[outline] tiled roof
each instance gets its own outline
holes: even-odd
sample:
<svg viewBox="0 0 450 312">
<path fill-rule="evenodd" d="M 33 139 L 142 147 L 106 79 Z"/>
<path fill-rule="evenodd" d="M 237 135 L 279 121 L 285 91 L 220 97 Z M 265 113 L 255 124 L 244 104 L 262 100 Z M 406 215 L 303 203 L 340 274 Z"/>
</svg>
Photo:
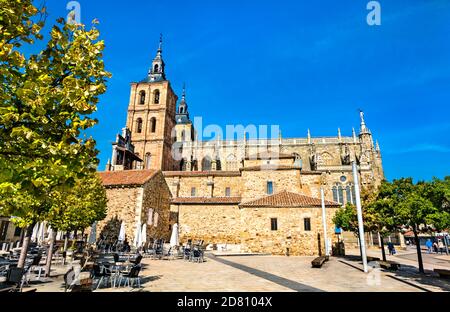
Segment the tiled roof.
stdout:
<svg viewBox="0 0 450 312">
<path fill-rule="evenodd" d="M 131 185 L 142 185 L 151 179 L 158 171 L 154 170 L 124 170 L 122 171 L 107 171 L 98 173 L 102 181 L 104 186 L 110 186 Z"/>
<path fill-rule="evenodd" d="M 237 204 L 241 201 L 241 197 L 180 197 L 172 199 L 172 203 L 175 204 Z"/>
<path fill-rule="evenodd" d="M 191 177 L 198 176 L 239 176 L 241 175 L 239 171 L 164 171 L 163 173 L 165 177 L 188 176 L 193 176 Z"/>
<path fill-rule="evenodd" d="M 302 194 L 294 193 L 286 191 L 284 191 L 271 195 L 255 200 L 250 201 L 239 205 L 241 207 L 321 207 L 321 199 L 308 196 Z M 341 204 L 331 201 L 325 200 L 325 206 L 339 207 Z"/>
</svg>

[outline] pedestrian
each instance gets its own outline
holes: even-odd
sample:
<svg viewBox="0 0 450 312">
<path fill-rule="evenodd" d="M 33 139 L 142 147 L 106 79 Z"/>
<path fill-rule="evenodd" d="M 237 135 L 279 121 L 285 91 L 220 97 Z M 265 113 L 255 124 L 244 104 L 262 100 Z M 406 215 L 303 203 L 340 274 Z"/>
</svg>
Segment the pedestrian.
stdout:
<svg viewBox="0 0 450 312">
<path fill-rule="evenodd" d="M 436 241 L 433 243 L 433 252 L 438 253 L 438 245 Z"/>
<path fill-rule="evenodd" d="M 388 245 L 387 243 L 389 252 L 390 255 L 394 255 L 396 252 L 394 246 L 395 245 L 391 242 L 388 242 Z"/>
<path fill-rule="evenodd" d="M 440 253 L 443 254 L 444 252 L 444 248 L 445 248 L 442 240 L 440 239 L 438 239 L 438 246 L 437 246 L 438 248 Z"/>
<path fill-rule="evenodd" d="M 426 244 L 425 244 L 427 248 L 427 253 L 430 253 L 428 254 L 432 253 L 432 249 L 433 243 L 432 244 L 431 239 L 427 239 Z"/>
</svg>

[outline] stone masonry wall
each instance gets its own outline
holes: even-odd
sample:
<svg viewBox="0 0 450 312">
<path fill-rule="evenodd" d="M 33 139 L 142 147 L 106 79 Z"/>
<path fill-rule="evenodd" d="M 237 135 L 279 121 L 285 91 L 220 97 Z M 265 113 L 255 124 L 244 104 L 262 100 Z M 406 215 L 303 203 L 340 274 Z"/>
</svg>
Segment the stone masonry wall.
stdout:
<svg viewBox="0 0 450 312">
<path fill-rule="evenodd" d="M 118 187 L 114 188 L 106 188 L 106 195 L 108 200 L 107 209 L 107 217 L 98 223 L 98 233 L 100 233 L 106 224 L 112 219 L 116 217 L 121 221 L 125 221 L 126 239 L 131 243 L 134 238 L 136 203 L 139 196 L 142 196 L 143 188 L 141 187 Z"/>
<path fill-rule="evenodd" d="M 160 171 L 148 182 L 144 186 L 144 193 L 141 213 L 139 217 L 142 224 L 147 224 L 147 242 L 151 238 L 155 239 L 164 238 L 167 242 L 170 238 L 171 232 L 170 209 L 170 202 L 171 194 L 163 175 Z M 151 210 L 153 214 L 151 219 L 152 223 L 150 223 L 149 214 Z M 158 213 L 158 220 L 155 225 L 155 214 Z"/>
<path fill-rule="evenodd" d="M 268 253 L 280 255 L 285 255 L 288 247 L 290 255 L 298 255 L 311 256 L 319 254 L 319 240 L 318 235 L 320 232 L 320 246 L 323 255 L 325 250 L 324 245 L 322 218 L 322 212 L 321 208 L 241 208 L 241 218 L 242 230 L 241 234 L 242 242 L 241 247 L 244 252 Z M 337 209 L 335 208 L 327 208 L 327 227 L 328 239 L 332 238 L 332 244 L 338 240 L 334 232 L 334 226 L 332 219 Z M 305 231 L 304 226 L 304 218 L 311 218 L 311 231 Z M 271 230 L 271 218 L 277 218 L 278 230 L 274 231 Z"/>
<path fill-rule="evenodd" d="M 199 240 L 204 240 L 206 244 L 218 243 L 239 244 L 240 242 L 241 221 L 239 208 L 235 205 L 179 205 L 180 242 L 185 243 L 188 239 Z M 172 205 L 172 211 L 178 211 L 178 205 Z"/>
</svg>

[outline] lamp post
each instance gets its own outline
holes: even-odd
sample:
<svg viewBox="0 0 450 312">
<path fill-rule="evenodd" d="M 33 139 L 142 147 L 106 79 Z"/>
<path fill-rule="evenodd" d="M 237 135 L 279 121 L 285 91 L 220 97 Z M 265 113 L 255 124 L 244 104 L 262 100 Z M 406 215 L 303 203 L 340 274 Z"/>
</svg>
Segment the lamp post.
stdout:
<svg viewBox="0 0 450 312">
<path fill-rule="evenodd" d="M 326 213 L 325 207 L 324 192 L 323 187 L 321 187 L 320 192 L 321 190 L 321 196 L 322 212 L 322 216 L 324 235 L 325 256 L 329 256 L 329 250 L 327 234 L 327 230 Z"/>
<path fill-rule="evenodd" d="M 356 163 L 354 160 L 352 163 L 353 177 L 355 189 L 356 204 L 359 234 L 360 242 L 361 254 L 363 265 L 364 272 L 367 273 L 368 271 L 366 251 L 364 232 L 361 203 L 360 196 L 360 189 L 358 176 Z"/>
</svg>

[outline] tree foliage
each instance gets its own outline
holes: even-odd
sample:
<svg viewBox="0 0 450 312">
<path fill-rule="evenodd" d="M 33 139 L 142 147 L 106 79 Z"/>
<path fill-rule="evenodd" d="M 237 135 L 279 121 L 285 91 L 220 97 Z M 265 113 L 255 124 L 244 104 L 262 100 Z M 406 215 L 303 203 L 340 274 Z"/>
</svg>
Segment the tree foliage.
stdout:
<svg viewBox="0 0 450 312">
<path fill-rule="evenodd" d="M 106 218 L 106 209 L 107 205 L 106 192 L 102 184 L 100 179 L 96 173 L 92 172 L 87 176 L 77 180 L 74 186 L 62 192 L 56 191 L 52 193 L 55 205 L 50 210 L 47 217 L 50 221 L 50 224 L 53 228 L 64 231 L 83 230 L 91 225 L 96 221 Z"/>
<path fill-rule="evenodd" d="M 0 0 L 0 78 L 1 82 L 0 101 L 0 214 L 17 216 L 23 226 L 57 215 L 54 211 L 58 205 L 60 198 L 71 194 L 64 195 L 67 189 L 75 185 L 85 177 L 89 176 L 98 163 L 95 140 L 81 136 L 83 132 L 98 122 L 90 116 L 96 110 L 100 95 L 106 91 L 106 79 L 111 76 L 104 68 L 102 57 L 105 42 L 98 40 L 99 32 L 94 26 L 88 31 L 84 25 L 76 25 L 66 24 L 61 18 L 52 29 L 45 49 L 26 58 L 21 49 L 24 44 L 31 45 L 42 38 L 40 31 L 44 24 L 45 9 L 36 9 L 30 0 Z"/>
</svg>

